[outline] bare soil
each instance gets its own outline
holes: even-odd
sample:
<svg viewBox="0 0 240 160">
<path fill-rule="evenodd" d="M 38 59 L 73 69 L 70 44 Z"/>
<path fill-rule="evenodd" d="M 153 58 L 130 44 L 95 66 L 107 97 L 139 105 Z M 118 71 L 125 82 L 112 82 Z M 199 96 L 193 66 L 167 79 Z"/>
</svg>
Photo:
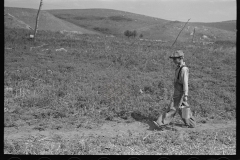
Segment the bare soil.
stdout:
<svg viewBox="0 0 240 160">
<path fill-rule="evenodd" d="M 132 122 L 128 122 L 121 120 L 117 120 L 113 121 L 105 121 L 107 122 L 102 124 L 91 128 L 73 128 L 49 129 L 40 131 L 35 129 L 35 126 L 25 126 L 17 128 L 11 127 L 4 127 L 4 139 L 19 139 L 31 136 L 41 135 L 45 136 L 58 135 L 66 139 L 70 139 L 77 135 L 78 136 L 92 136 L 96 137 L 98 136 L 111 137 L 115 137 L 119 135 L 126 135 L 133 134 L 131 135 L 150 134 L 156 132 L 177 131 L 181 132 L 190 131 L 214 130 L 229 128 L 236 128 L 236 121 L 227 121 L 219 123 L 215 123 L 211 122 L 207 123 L 198 123 L 196 128 L 183 128 L 181 124 L 174 123 L 162 130 L 156 127 L 153 122 L 149 121 L 142 122 L 136 121 Z"/>
</svg>

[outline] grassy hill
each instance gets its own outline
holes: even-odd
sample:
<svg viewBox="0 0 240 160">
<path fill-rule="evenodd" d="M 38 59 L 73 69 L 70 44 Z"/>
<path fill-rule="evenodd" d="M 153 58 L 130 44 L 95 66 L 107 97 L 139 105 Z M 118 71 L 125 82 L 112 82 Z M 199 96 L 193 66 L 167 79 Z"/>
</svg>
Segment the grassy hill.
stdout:
<svg viewBox="0 0 240 160">
<path fill-rule="evenodd" d="M 12 28 L 14 28 L 22 26 L 23 24 L 24 23 L 34 29 L 35 27 L 37 11 L 36 9 L 20 8 L 5 7 L 4 9 L 5 19 L 5 26 Z M 79 33 L 86 34 L 99 34 L 96 32 L 87 30 L 87 29 L 78 26 L 58 18 L 49 13 L 45 11 L 40 12 L 38 29 L 41 30 L 59 31 L 63 30 L 72 31 L 78 31 Z"/>
<path fill-rule="evenodd" d="M 77 39 L 72 39 L 64 36 L 60 33 L 45 32 L 39 31 L 39 39 L 35 42 L 30 41 L 27 36 L 28 30 L 17 30 L 5 29 L 5 48 L 4 75 L 5 79 L 4 82 L 6 93 L 5 97 L 7 101 L 4 107 L 16 110 L 13 114 L 22 113 L 22 116 L 30 116 L 28 120 L 32 120 L 30 117 L 35 115 L 40 118 L 43 116 L 49 116 L 48 113 L 53 115 L 63 114 L 61 117 L 70 118 L 72 114 L 81 114 L 85 116 L 95 116 L 100 119 L 103 118 L 110 119 L 113 117 L 121 117 L 130 118 L 130 112 L 139 112 L 145 116 L 155 118 L 160 109 L 168 105 L 173 85 L 171 81 L 174 69 L 168 57 L 174 50 L 179 48 L 183 49 L 186 55 L 186 62 L 189 67 L 191 72 L 190 85 L 189 87 L 191 94 L 189 101 L 193 110 L 197 112 L 198 117 L 198 121 L 209 119 L 234 119 L 235 115 L 235 110 L 236 64 L 236 47 L 234 43 L 218 43 L 208 46 L 200 44 L 178 43 L 173 48 L 168 44 L 160 44 L 157 42 L 150 43 L 145 41 L 107 37 L 94 35 L 79 35 Z M 68 51 L 56 51 L 61 47 L 65 48 Z M 16 121 L 6 121 L 6 126 Z M 139 89 L 143 90 L 144 94 L 140 94 Z M 7 88 L 12 88 L 12 91 L 7 91 Z M 32 47 L 37 47 L 34 49 L 29 49 Z M 18 119 L 22 117 L 15 117 Z"/>
<path fill-rule="evenodd" d="M 17 28 L 32 29 L 29 25 L 13 16 L 10 14 L 6 13 L 5 15 L 4 13 L 4 26 L 6 27 Z"/>
<path fill-rule="evenodd" d="M 194 23 L 192 24 L 200 25 L 204 25 L 204 26 L 216 28 L 225 30 L 229 31 L 236 32 L 237 27 L 236 24 L 236 20 L 233 20 L 231 21 L 216 22 L 214 23 Z"/>
<path fill-rule="evenodd" d="M 177 36 L 179 32 L 183 26 L 185 22 L 174 21 L 170 21 L 162 19 L 126 12 L 116 10 L 106 9 L 73 9 L 69 10 L 68 9 L 64 10 L 46 10 L 50 13 L 61 19 L 68 21 L 76 25 L 89 29 L 99 31 L 105 34 L 109 34 L 117 36 L 122 36 L 125 30 L 136 30 L 139 36 L 141 33 L 145 39 L 152 39 L 169 41 L 173 41 Z M 215 23 L 192 23 L 190 22 L 181 34 L 178 40 L 181 41 L 191 41 L 192 37 L 191 34 L 195 26 L 196 32 L 195 41 L 204 41 L 227 40 L 231 40 L 235 41 L 236 37 L 236 33 L 232 32 L 234 28 L 236 23 L 229 23 L 225 22 Z M 204 39 L 203 36 L 209 37 Z"/>
<path fill-rule="evenodd" d="M 67 20 L 68 21 L 79 26 L 94 30 L 99 31 L 106 34 L 112 34 L 117 36 L 122 35 L 124 31 L 129 30 L 136 30 L 140 27 L 143 27 L 155 24 L 161 24 L 167 22 L 167 20 L 160 19 L 142 15 L 121 11 L 109 9 L 73 9 L 69 10 L 46 10 L 50 13 L 61 19 Z"/>
<path fill-rule="evenodd" d="M 188 42 L 192 41 L 194 28 L 195 28 L 194 39 L 194 41 L 201 42 L 211 41 L 212 42 L 219 40 L 230 41 L 236 41 L 236 32 L 220 29 L 214 27 L 210 27 L 210 25 L 203 25 L 189 22 L 186 26 L 181 33 L 181 34 L 178 39 L 178 41 L 188 41 Z M 158 38 L 167 40 L 171 41 L 175 39 L 183 27 L 185 23 L 186 22 L 173 21 L 171 21 L 161 25 L 154 25 L 147 27 L 141 28 L 138 30 L 144 34 L 142 35 L 146 35 L 149 37 L 153 37 L 154 39 L 158 39 Z"/>
<path fill-rule="evenodd" d="M 123 37 L 126 30 L 132 31 L 136 29 L 138 38 L 141 33 L 143 35 L 142 39 L 149 39 L 167 41 L 174 41 L 180 31 L 184 25 L 185 22 L 171 21 L 166 20 L 133 13 L 109 9 L 67 9 L 65 10 L 47 10 L 41 11 L 39 23 L 39 30 L 44 30 L 59 31 L 64 30 L 71 31 L 75 31 L 86 34 L 102 34 L 111 35 Z M 185 29 L 182 32 L 177 41 L 187 42 L 192 41 L 193 30 L 195 29 L 194 41 L 201 42 L 211 42 L 220 40 L 225 41 L 236 41 L 236 21 L 224 21 L 226 22 L 212 23 L 193 23 L 189 22 Z M 5 12 L 5 26 L 10 27 L 31 28 L 35 28 L 35 18 L 38 11 L 34 9 L 5 7 L 4 14 Z"/>
<path fill-rule="evenodd" d="M 172 43 L 183 26 L 185 22 L 169 21 L 120 11 L 100 9 L 78 10 L 58 10 L 41 12 L 38 36 L 35 42 L 28 37 L 35 25 L 36 10 L 17 8 L 5 8 L 4 15 L 4 118 L 4 154 L 29 155 L 94 155 L 98 154 L 117 155 L 214 155 L 236 155 L 236 44 L 233 40 L 237 33 L 230 31 L 229 25 L 224 31 L 221 24 L 218 29 L 212 25 L 208 26 L 198 23 L 189 23 L 179 37 L 179 42 L 172 47 Z M 173 78 L 175 67 L 168 56 L 178 49 L 182 49 L 186 55 L 184 60 L 189 68 L 189 103 L 197 124 L 197 128 L 182 128 L 183 123 L 177 114 L 172 123 L 163 130 L 157 129 L 150 125 L 163 112 L 168 108 L 173 92 Z M 131 29 L 143 34 L 143 38 L 166 40 L 170 42 L 162 43 L 134 38 L 121 37 L 123 32 Z M 215 43 L 207 45 L 200 43 L 191 43 L 191 33 L 195 27 L 195 41 L 214 41 Z M 85 34 L 78 34 L 59 32 L 52 32 L 61 30 L 78 31 Z M 230 23 L 235 25 L 234 21 L 224 23 Z M 105 36 L 111 34 L 116 36 Z"/>
<path fill-rule="evenodd" d="M 131 39 L 115 37 L 107 37 L 103 35 L 77 35 L 74 39 L 64 36 L 59 32 L 39 31 L 37 40 L 33 42 L 26 36 L 32 31 L 25 29 L 13 29 L 5 28 L 4 40 L 5 44 L 4 61 L 4 131 L 9 130 L 4 134 L 16 132 L 4 140 L 4 153 L 11 154 L 92 154 L 104 153 L 111 154 L 129 154 L 123 151 L 131 147 L 144 154 L 236 154 L 236 129 L 214 130 L 212 132 L 204 128 L 200 131 L 190 129 L 188 134 L 181 134 L 175 131 L 167 131 L 163 137 L 163 131 L 150 131 L 146 134 L 147 129 L 142 131 L 138 137 L 134 136 L 135 130 L 120 136 L 121 130 L 111 139 L 101 136 L 93 138 L 92 131 L 105 124 L 117 123 L 116 119 L 123 123 L 123 129 L 127 124 L 139 122 L 134 115 L 139 115 L 141 125 L 148 125 L 143 122 L 155 120 L 169 104 L 173 89 L 172 83 L 175 67 L 169 59 L 169 55 L 175 50 L 181 48 L 185 53 L 185 61 L 190 70 L 189 89 L 189 102 L 198 126 L 206 123 L 213 126 L 217 123 L 226 124 L 229 120 L 236 121 L 236 44 L 223 42 L 209 45 L 186 43 L 179 42 L 173 47 L 167 43 L 150 42 L 137 39 Z M 61 131 L 66 134 L 65 138 L 56 136 L 54 141 L 46 141 L 51 146 L 45 150 L 42 138 L 40 134 L 44 131 L 49 131 L 53 136 L 54 131 Z M 81 133 L 81 129 L 89 129 L 88 134 L 82 137 L 76 137 L 68 142 L 70 136 L 66 131 L 70 130 Z M 18 138 L 19 131 L 29 132 L 30 138 Z M 109 141 L 119 148 L 105 148 Z M 183 123 L 177 115 L 174 123 L 179 124 Z M 86 144 L 78 141 L 85 138 Z M 59 48 L 67 49 L 59 52 Z M 31 133 L 39 133 L 33 137 Z M 90 141 L 85 137 L 91 137 Z M 11 140 L 15 136 L 15 140 Z"/>
</svg>

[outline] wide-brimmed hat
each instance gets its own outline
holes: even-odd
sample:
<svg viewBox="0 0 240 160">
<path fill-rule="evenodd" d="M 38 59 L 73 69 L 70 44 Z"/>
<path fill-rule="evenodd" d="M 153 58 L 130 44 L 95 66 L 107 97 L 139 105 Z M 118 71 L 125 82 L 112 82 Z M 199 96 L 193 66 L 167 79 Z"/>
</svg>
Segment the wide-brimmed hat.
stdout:
<svg viewBox="0 0 240 160">
<path fill-rule="evenodd" d="M 175 58 L 184 57 L 184 54 L 182 50 L 178 50 L 172 54 L 169 58 Z"/>
</svg>

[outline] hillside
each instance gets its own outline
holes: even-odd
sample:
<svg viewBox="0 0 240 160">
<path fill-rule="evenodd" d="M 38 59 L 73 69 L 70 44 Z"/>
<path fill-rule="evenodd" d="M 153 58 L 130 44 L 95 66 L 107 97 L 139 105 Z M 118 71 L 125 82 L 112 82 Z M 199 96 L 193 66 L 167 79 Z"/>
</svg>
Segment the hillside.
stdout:
<svg viewBox="0 0 240 160">
<path fill-rule="evenodd" d="M 145 39 L 152 39 L 168 41 L 173 41 L 179 33 L 185 22 L 174 21 L 170 21 L 162 19 L 126 12 L 116 10 L 106 9 L 73 9 L 69 10 L 68 9 L 64 10 L 46 10 L 50 13 L 59 18 L 70 22 L 76 25 L 89 29 L 99 31 L 105 34 L 109 34 L 117 36 L 123 36 L 124 31 L 129 30 L 136 30 L 139 36 L 141 33 Z M 205 41 L 228 40 L 235 41 L 236 37 L 236 32 L 231 32 L 236 25 L 233 23 L 219 22 L 221 23 L 205 23 L 207 24 L 199 23 L 192 23 L 190 22 L 181 34 L 178 40 L 181 41 L 191 41 L 192 37 L 191 33 L 192 33 L 195 26 L 196 30 L 195 41 Z"/>
<path fill-rule="evenodd" d="M 209 25 L 202 25 L 194 23 L 188 23 L 181 33 L 181 34 L 178 39 L 178 41 L 188 41 L 188 42 L 192 41 L 193 35 L 194 32 L 194 41 L 201 42 L 212 42 L 220 40 L 225 41 L 235 41 L 236 39 L 236 33 L 234 32 L 229 31 L 212 27 L 207 26 Z M 154 25 L 146 27 L 140 28 L 137 30 L 140 32 L 144 35 L 149 38 L 166 40 L 171 41 L 175 40 L 175 39 L 183 27 L 185 23 L 186 22 L 173 21 L 171 21 L 161 25 Z M 194 31 L 194 27 L 195 29 L 195 34 Z"/>
<path fill-rule="evenodd" d="M 29 155 L 94 155 L 98 154 L 123 155 L 135 154 L 144 155 L 213 155 L 236 155 L 236 47 L 236 43 L 226 42 L 216 43 L 208 45 L 177 42 L 172 48 L 171 43 L 152 42 L 101 35 L 87 35 L 79 34 L 74 37 L 64 36 L 59 32 L 39 31 L 37 40 L 33 42 L 27 36 L 31 30 L 5 28 L 4 35 L 4 154 Z M 197 124 L 196 128 L 183 128 L 183 122 L 177 114 L 171 124 L 162 129 L 154 127 L 152 121 L 157 119 L 160 114 L 169 106 L 173 91 L 173 78 L 175 67 L 168 56 L 181 47 L 185 54 L 184 60 L 189 68 L 189 103 Z"/>
<path fill-rule="evenodd" d="M 65 10 L 45 10 L 41 11 L 39 22 L 39 30 L 62 31 L 62 30 L 71 31 L 77 31 L 78 33 L 89 34 L 102 34 L 118 36 L 124 36 L 124 32 L 128 30 L 132 31 L 136 29 L 138 38 L 141 33 L 143 35 L 142 39 L 149 39 L 167 41 L 174 41 L 180 31 L 184 25 L 185 22 L 171 21 L 166 20 L 133 13 L 109 9 L 67 9 Z M 220 40 L 225 41 L 236 41 L 236 21 L 224 21 L 226 22 L 212 23 L 193 23 L 189 22 L 185 29 L 182 32 L 177 41 L 192 41 L 194 28 L 195 28 L 194 41 L 199 42 L 212 42 Z M 34 9 L 5 7 L 4 13 L 5 15 L 5 26 L 12 28 L 35 28 L 35 18 L 38 11 Z"/>
<path fill-rule="evenodd" d="M 8 13 L 4 14 L 4 25 L 5 27 L 16 28 L 32 29 L 29 25 L 24 22 L 20 20 Z"/>
<path fill-rule="evenodd" d="M 201 25 L 205 26 L 210 27 L 221 29 L 233 32 L 236 32 L 237 27 L 236 24 L 236 20 L 234 20 L 230 21 L 217 22 L 213 23 L 192 23 L 196 25 Z"/>
<path fill-rule="evenodd" d="M 5 26 L 7 27 L 14 28 L 22 26 L 24 24 L 34 29 L 35 27 L 37 11 L 36 9 L 20 8 L 5 7 L 4 10 L 5 20 Z M 51 14 L 45 11 L 40 12 L 38 29 L 41 30 L 59 31 L 63 30 L 70 31 L 78 31 L 78 33 L 85 34 L 99 34 L 96 32 L 90 31 L 86 29 L 73 24 L 63 20 L 59 19 Z"/>
<path fill-rule="evenodd" d="M 128 12 L 121 11 L 109 9 L 73 9 L 69 10 L 65 9 L 67 10 L 46 10 L 50 13 L 61 19 L 63 19 L 79 26 L 98 31 L 100 31 L 105 34 L 122 35 L 124 31 L 129 30 L 136 30 L 140 27 L 143 27 L 155 24 L 162 24 L 169 21 L 165 20 L 151 17 L 132 13 Z"/>
</svg>

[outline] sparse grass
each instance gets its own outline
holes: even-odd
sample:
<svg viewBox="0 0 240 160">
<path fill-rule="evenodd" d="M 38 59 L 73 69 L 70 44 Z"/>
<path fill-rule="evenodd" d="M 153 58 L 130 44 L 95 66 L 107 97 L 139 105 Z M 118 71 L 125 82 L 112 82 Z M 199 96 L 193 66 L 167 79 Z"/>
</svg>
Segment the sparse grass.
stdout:
<svg viewBox="0 0 240 160">
<path fill-rule="evenodd" d="M 95 155 L 99 154 L 108 155 L 236 155 L 236 129 L 221 129 L 219 130 L 205 130 L 196 132 L 192 131 L 181 133 L 183 132 L 176 132 L 172 131 L 166 132 L 156 132 L 150 135 L 140 134 L 136 136 L 131 133 L 128 135 L 123 135 L 119 134 L 118 136 L 112 138 L 108 138 L 100 136 L 95 137 L 93 136 L 80 136 L 76 135 L 70 138 L 65 138 L 60 135 L 54 134 L 50 136 L 37 135 L 15 140 L 6 139 L 4 145 L 4 154 L 9 154 L 46 155 Z"/>
<path fill-rule="evenodd" d="M 108 38 L 104 36 L 76 35 L 72 39 L 58 32 L 54 33 L 43 31 L 38 31 L 38 37 L 35 43 L 28 39 L 29 31 L 17 29 L 13 30 L 5 28 L 5 49 L 4 57 L 4 107 L 6 111 L 4 115 L 4 127 L 20 127 L 26 125 L 36 125 L 35 129 L 42 130 L 69 127 L 90 127 L 84 123 L 88 119 L 97 123 L 103 120 L 111 121 L 115 116 L 127 120 L 132 118 L 132 113 L 137 113 L 148 119 L 156 119 L 160 112 L 168 105 L 173 87 L 172 82 L 174 69 L 168 57 L 174 49 L 182 49 L 186 54 L 186 62 L 190 69 L 189 101 L 198 123 L 208 119 L 223 120 L 234 120 L 236 116 L 236 52 L 236 47 L 231 44 L 204 46 L 198 43 L 194 46 L 184 43 L 179 43 L 173 48 L 165 44 L 160 44 L 156 42 L 145 42 L 116 38 Z M 225 139 L 223 143 L 213 139 L 201 141 L 195 145 L 196 138 L 189 142 L 171 142 L 178 133 L 173 133 L 172 137 L 157 141 L 153 141 L 161 138 L 158 134 L 143 141 L 140 137 L 134 138 L 130 136 L 125 139 L 119 138 L 111 142 L 118 147 L 104 150 L 99 144 L 106 143 L 90 136 L 88 146 L 84 143 L 73 140 L 68 141 L 64 140 L 58 141 L 41 144 L 38 140 L 31 139 L 28 145 L 23 141 L 12 142 L 5 140 L 5 153 L 18 154 L 94 154 L 102 153 L 117 154 L 195 154 L 235 154 L 233 137 L 231 137 L 231 145 L 225 145 Z M 56 52 L 57 48 L 65 48 L 67 52 L 62 51 Z M 210 137 L 214 137 L 215 133 L 207 133 Z M 42 47 L 30 49 L 30 47 L 35 47 L 47 44 Z M 216 142 L 216 147 L 212 147 L 212 142 Z M 165 148 L 159 147 L 166 142 Z M 180 148 L 188 148 L 180 152 Z M 55 121 L 59 123 L 44 123 Z M 43 149 L 46 144 L 49 149 Z"/>
</svg>

